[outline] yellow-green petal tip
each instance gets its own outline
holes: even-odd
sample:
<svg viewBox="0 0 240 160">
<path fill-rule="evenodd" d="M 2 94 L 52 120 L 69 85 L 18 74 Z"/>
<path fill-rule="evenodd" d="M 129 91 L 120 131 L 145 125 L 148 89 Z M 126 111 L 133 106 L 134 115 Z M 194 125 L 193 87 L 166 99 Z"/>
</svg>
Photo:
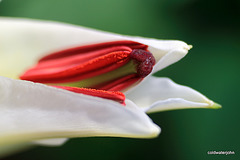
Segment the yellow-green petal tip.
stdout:
<svg viewBox="0 0 240 160">
<path fill-rule="evenodd" d="M 214 102 L 209 108 L 214 109 L 219 109 L 223 107 L 219 104 Z"/>
</svg>

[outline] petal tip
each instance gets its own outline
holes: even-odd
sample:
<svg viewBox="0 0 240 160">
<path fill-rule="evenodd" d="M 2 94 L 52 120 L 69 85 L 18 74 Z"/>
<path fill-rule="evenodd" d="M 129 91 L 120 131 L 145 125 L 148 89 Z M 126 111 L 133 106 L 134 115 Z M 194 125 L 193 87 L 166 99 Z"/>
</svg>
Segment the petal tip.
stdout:
<svg viewBox="0 0 240 160">
<path fill-rule="evenodd" d="M 218 109 L 222 108 L 222 105 L 221 105 L 217 103 L 213 102 L 213 104 L 208 108 L 213 109 Z"/>
<path fill-rule="evenodd" d="M 154 138 L 158 136 L 161 132 L 161 128 L 160 127 L 156 125 L 156 128 L 155 126 L 153 130 L 152 128 L 152 138 Z"/>
<path fill-rule="evenodd" d="M 149 128 L 149 133 L 148 137 L 145 138 L 154 138 L 158 137 L 161 132 L 161 128 L 155 124 L 154 125 L 150 130 Z"/>
<path fill-rule="evenodd" d="M 183 44 L 181 48 L 180 47 L 178 51 L 177 49 L 178 52 L 180 49 L 181 52 L 178 53 L 185 55 L 184 56 L 187 54 L 188 54 L 189 50 L 193 48 L 193 46 L 192 45 L 188 45 L 188 44 L 184 42 L 184 46 Z M 181 50 L 182 50 L 183 51 L 181 51 Z"/>
<path fill-rule="evenodd" d="M 191 45 L 186 45 L 188 46 L 184 47 L 184 49 L 189 50 L 193 48 L 193 46 Z"/>
</svg>

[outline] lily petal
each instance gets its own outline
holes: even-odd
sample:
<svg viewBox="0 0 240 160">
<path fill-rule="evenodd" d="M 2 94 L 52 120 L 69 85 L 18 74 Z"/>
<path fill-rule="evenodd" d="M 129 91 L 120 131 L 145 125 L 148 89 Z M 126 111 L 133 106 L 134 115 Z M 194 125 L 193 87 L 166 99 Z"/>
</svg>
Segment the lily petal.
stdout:
<svg viewBox="0 0 240 160">
<path fill-rule="evenodd" d="M 191 45 L 187 45 L 185 42 L 176 40 L 159 40 L 150 38 L 138 37 L 131 37 L 130 39 L 144 44 L 149 46 L 149 49 L 153 54 L 157 62 L 154 67 L 152 73 L 154 73 L 176 62 L 183 58 L 188 52 L 192 47 Z"/>
<path fill-rule="evenodd" d="M 67 137 L 115 136 L 122 137 L 150 138 L 158 135 L 160 131 L 160 128 L 154 124 L 146 114 L 136 107 L 124 107 L 118 103 L 108 100 L 96 97 L 74 93 L 40 84 L 27 81 L 15 80 L 4 77 L 0 77 L 0 147 L 6 145 L 25 142 L 38 139 L 62 138 Z M 127 105 L 132 105 L 128 103 Z"/>
<path fill-rule="evenodd" d="M 46 146 L 59 146 L 63 144 L 68 141 L 68 138 L 54 138 L 50 139 L 45 139 L 33 141 L 32 144 L 34 144 Z"/>
<path fill-rule="evenodd" d="M 5 145 L 0 147 L 0 158 L 1 158 L 10 154 L 19 152 L 27 149 L 33 146 L 32 145 L 31 143 L 21 143 L 19 144 L 15 144 Z"/>
<path fill-rule="evenodd" d="M 149 45 L 149 49 L 153 54 L 157 61 L 153 71 L 153 73 L 179 60 L 186 55 L 187 51 L 192 47 L 181 41 L 165 40 L 158 40 L 154 39 L 119 35 L 117 34 L 106 32 L 96 30 L 73 25 L 55 22 L 15 18 L 2 18 L 0 20 L 0 68 L 0 75 L 5 77 L 16 78 L 27 69 L 35 64 L 37 60 L 51 52 L 72 47 L 89 44 L 111 41 L 122 40 L 132 40 Z"/>
<path fill-rule="evenodd" d="M 129 92 L 126 93 L 126 98 L 130 99 L 140 107 L 146 112 L 150 113 L 151 112 L 158 112 L 163 111 L 180 109 L 195 108 L 220 108 L 221 106 L 215 103 L 200 93 L 187 86 L 178 85 L 168 78 L 160 78 L 151 76 L 147 79 L 139 86 Z"/>
</svg>

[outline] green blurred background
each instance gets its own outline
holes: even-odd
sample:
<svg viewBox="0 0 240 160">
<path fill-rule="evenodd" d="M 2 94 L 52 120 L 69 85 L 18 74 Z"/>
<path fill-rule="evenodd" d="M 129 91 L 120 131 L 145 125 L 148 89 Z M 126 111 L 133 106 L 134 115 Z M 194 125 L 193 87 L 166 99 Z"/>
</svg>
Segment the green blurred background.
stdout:
<svg viewBox="0 0 240 160">
<path fill-rule="evenodd" d="M 190 86 L 199 91 L 223 106 L 221 110 L 198 109 L 171 111 L 152 114 L 150 116 L 156 124 L 161 126 L 162 132 L 158 138 L 152 139 L 105 138 L 84 138 L 72 139 L 63 146 L 54 148 L 42 147 L 38 147 L 6 158 L 3 160 L 53 160 L 98 159 L 111 160 L 134 159 L 193 160 L 207 160 L 236 159 L 240 157 L 240 129 L 239 125 L 240 119 L 239 93 L 240 43 L 240 27 L 239 23 L 240 17 L 240 1 L 228 0 L 217 1 L 205 0 L 90 0 L 7 0 L 3 0 L 0 4 L 0 16 L 21 17 L 26 17 L 38 19 L 52 20 L 71 23 L 113 32 L 124 34 L 158 38 L 161 39 L 177 39 L 185 41 L 194 46 L 188 55 L 181 61 L 159 72 L 157 76 L 169 77 L 178 83 Z M 207 151 L 235 151 L 235 155 L 208 155 Z"/>
</svg>

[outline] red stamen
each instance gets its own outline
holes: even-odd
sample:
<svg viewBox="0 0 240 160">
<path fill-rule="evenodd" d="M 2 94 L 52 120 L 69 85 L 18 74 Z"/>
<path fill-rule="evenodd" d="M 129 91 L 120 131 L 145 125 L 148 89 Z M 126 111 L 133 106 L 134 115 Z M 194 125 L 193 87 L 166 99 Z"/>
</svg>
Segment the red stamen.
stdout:
<svg viewBox="0 0 240 160">
<path fill-rule="evenodd" d="M 97 84 L 96 86 L 89 86 L 96 89 L 90 89 L 73 87 L 61 86 L 53 86 L 55 87 L 67 90 L 74 92 L 79 93 L 100 97 L 113 100 L 124 104 L 125 96 L 120 92 L 115 92 L 125 89 L 141 80 L 151 72 L 154 64 L 155 64 L 155 60 L 152 54 L 146 50 L 148 46 L 137 42 L 129 41 L 115 41 L 77 47 L 64 50 L 46 56 L 39 60 L 38 64 L 34 67 L 25 72 L 20 78 L 24 80 L 28 80 L 36 82 L 53 84 L 77 82 L 86 79 L 107 73 L 113 71 L 122 66 L 126 64 L 132 59 L 136 64 L 136 69 L 137 73 L 133 73 L 128 75 L 124 75 L 120 78 L 115 79 L 107 81 L 101 84 Z"/>
<path fill-rule="evenodd" d="M 70 55 L 66 55 L 66 57 L 62 58 L 51 59 L 45 60 L 44 59 L 39 61 L 39 62 L 35 68 L 36 69 L 50 68 L 55 68 L 75 65 L 87 62 L 88 61 L 95 59 L 97 57 L 99 57 L 113 52 L 126 51 L 131 52 L 132 50 L 131 48 L 124 46 L 114 46 L 110 48 L 104 48 L 99 50 L 95 50 L 90 52 L 83 53 L 82 51 L 80 54 Z"/>
<path fill-rule="evenodd" d="M 110 48 L 118 46 L 126 46 L 132 49 L 142 49 L 146 50 L 148 46 L 137 42 L 132 41 L 128 41 L 124 40 L 126 41 L 119 41 L 107 42 L 95 44 L 88 45 L 77 47 L 72 48 L 59 51 L 48 55 L 40 59 L 39 62 L 46 61 L 46 60 L 62 58 L 66 58 L 66 56 L 69 56 L 83 54 L 89 54 L 89 52 L 96 51 L 98 51 L 104 48 Z"/>
<path fill-rule="evenodd" d="M 148 47 L 140 43 L 135 42 L 131 41 L 117 41 L 113 42 L 109 42 L 78 47 L 68 49 L 51 54 L 40 59 L 38 64 L 34 67 L 30 69 L 21 76 L 20 75 L 20 79 L 43 83 L 57 83 L 77 81 L 99 75 L 110 71 L 120 67 L 125 64 L 129 61 L 129 55 L 132 51 L 132 49 L 145 49 Z"/>
<path fill-rule="evenodd" d="M 45 83 L 67 82 L 73 82 L 70 80 L 76 80 L 78 81 L 82 79 L 88 78 L 111 71 L 125 64 L 130 60 L 129 56 L 130 52 L 126 51 L 119 51 L 117 52 L 113 52 L 86 62 L 82 64 L 79 64 L 75 66 L 69 66 L 58 68 L 48 68 L 38 69 L 38 67 L 33 68 L 25 72 L 20 78 L 24 80 L 28 80 L 36 82 Z"/>
<path fill-rule="evenodd" d="M 132 74 L 128 75 L 124 77 L 120 78 L 116 80 L 110 81 L 112 82 L 107 82 L 103 84 L 97 85 L 99 86 L 95 86 L 93 87 L 99 89 L 103 90 L 116 91 L 120 91 L 127 88 L 138 81 L 142 81 L 141 80 L 137 74 Z"/>
<path fill-rule="evenodd" d="M 122 92 L 114 91 L 110 91 L 100 90 L 84 88 L 73 87 L 61 86 L 52 86 L 54 87 L 67 90 L 72 92 L 79 93 L 87 95 L 89 95 L 102 98 L 113 100 L 122 104 L 125 105 L 125 96 Z"/>
</svg>

